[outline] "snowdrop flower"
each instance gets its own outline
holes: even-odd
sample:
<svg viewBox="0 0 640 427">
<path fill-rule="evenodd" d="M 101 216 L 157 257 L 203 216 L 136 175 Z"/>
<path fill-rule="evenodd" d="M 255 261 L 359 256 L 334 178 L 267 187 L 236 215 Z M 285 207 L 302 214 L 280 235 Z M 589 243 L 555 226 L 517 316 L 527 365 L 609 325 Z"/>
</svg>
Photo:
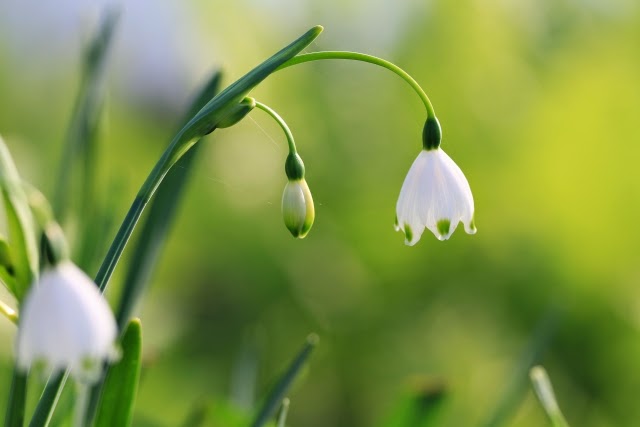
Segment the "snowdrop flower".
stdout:
<svg viewBox="0 0 640 427">
<path fill-rule="evenodd" d="M 22 305 L 17 338 L 17 362 L 19 367 L 26 370 L 35 363 L 43 363 L 47 371 L 52 372 L 68 369 L 77 381 L 92 382 L 98 378 L 103 360 L 112 360 L 116 355 L 114 344 L 117 336 L 117 326 L 113 315 L 107 303 L 92 280 L 70 261 L 64 261 L 42 274 L 39 281 L 32 285 Z"/>
<path fill-rule="evenodd" d="M 447 240 L 455 230 L 459 222 L 463 222 L 466 233 L 473 234 L 477 231 L 474 222 L 474 201 L 468 182 L 463 173 L 451 158 L 440 147 L 440 128 L 437 120 L 428 118 L 423 135 L 424 148 L 412 165 L 404 181 L 396 207 L 396 230 L 404 232 L 406 244 L 412 246 L 418 242 L 426 227 L 440 240 Z"/>
<path fill-rule="evenodd" d="M 285 225 L 294 237 L 302 239 L 307 235 L 314 221 L 315 215 L 313 200 L 311 193 L 304 177 L 304 165 L 300 157 L 296 152 L 288 155 L 285 165 L 285 169 L 288 179 L 288 181 L 285 187 L 282 200 L 282 210 Z"/>
</svg>

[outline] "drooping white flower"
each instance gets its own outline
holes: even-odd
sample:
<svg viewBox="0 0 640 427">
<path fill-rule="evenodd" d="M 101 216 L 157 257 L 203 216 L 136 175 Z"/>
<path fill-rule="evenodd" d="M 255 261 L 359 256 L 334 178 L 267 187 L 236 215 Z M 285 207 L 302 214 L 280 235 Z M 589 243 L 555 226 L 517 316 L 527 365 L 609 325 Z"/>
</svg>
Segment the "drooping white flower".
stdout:
<svg viewBox="0 0 640 427">
<path fill-rule="evenodd" d="M 92 280 L 70 261 L 64 261 L 43 273 L 38 282 L 32 285 L 22 305 L 17 338 L 17 358 L 18 366 L 26 370 L 35 363 L 42 363 L 47 371 L 52 372 L 68 369 L 77 380 L 90 382 L 96 379 L 103 361 L 113 358 L 116 354 L 114 345 L 117 335 L 117 326 L 109 306 Z"/>
<path fill-rule="evenodd" d="M 428 150 L 424 148 L 412 165 L 404 181 L 396 207 L 396 230 L 404 232 L 406 238 L 405 243 L 411 246 L 418 242 L 425 228 L 429 228 L 439 240 L 447 240 L 455 230 L 459 222 L 463 223 L 467 234 L 473 234 L 477 231 L 474 222 L 474 201 L 468 182 L 463 173 L 450 157 L 441 148 L 437 147 Z"/>
<path fill-rule="evenodd" d="M 283 193 L 282 204 L 283 219 L 286 226 L 295 238 L 304 238 L 310 230 L 315 218 L 315 212 L 312 195 L 304 178 L 298 179 L 288 180 Z"/>
</svg>

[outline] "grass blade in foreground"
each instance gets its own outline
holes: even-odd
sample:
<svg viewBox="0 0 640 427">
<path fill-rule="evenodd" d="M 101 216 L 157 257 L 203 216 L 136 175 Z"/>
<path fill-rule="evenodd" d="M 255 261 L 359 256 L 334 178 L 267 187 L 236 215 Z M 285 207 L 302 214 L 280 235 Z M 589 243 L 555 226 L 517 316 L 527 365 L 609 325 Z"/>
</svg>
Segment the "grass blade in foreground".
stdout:
<svg viewBox="0 0 640 427">
<path fill-rule="evenodd" d="M 251 425 L 253 427 L 261 427 L 267 423 L 274 415 L 278 407 L 283 400 L 294 380 L 304 365 L 306 361 L 317 344 L 319 340 L 317 334 L 312 334 L 307 337 L 306 343 L 282 377 L 278 381 Z"/>
<path fill-rule="evenodd" d="M 20 303 L 23 299 L 28 288 L 38 277 L 38 242 L 31 213 L 26 195 L 22 187 L 22 182 L 9 151 L 1 137 L 0 138 L 0 190 L 6 213 L 6 222 L 12 247 L 11 256 L 13 273 L 10 275 L 14 278 L 5 285 L 13 285 L 9 290 Z"/>
<path fill-rule="evenodd" d="M 285 427 L 286 420 L 290 403 L 290 401 L 288 398 L 284 398 L 282 402 L 279 414 L 277 418 L 277 427 Z"/>
<path fill-rule="evenodd" d="M 134 229 L 145 207 L 149 201 L 167 173 L 176 162 L 205 135 L 213 131 L 220 120 L 224 118 L 226 113 L 244 98 L 246 94 L 265 79 L 281 65 L 299 53 L 305 48 L 323 31 L 321 25 L 312 28 L 304 34 L 232 84 L 211 100 L 178 132 L 169 146 L 158 161 L 139 191 L 119 229 L 97 274 L 95 281 L 100 290 L 104 291 Z M 59 388 L 63 386 L 66 378 L 58 377 L 55 382 L 50 382 L 36 408 L 36 413 L 41 415 L 48 414 L 49 420 L 57 402 L 49 397 L 59 395 Z"/>
<path fill-rule="evenodd" d="M 538 362 L 544 350 L 547 348 L 555 330 L 558 318 L 558 313 L 555 308 L 551 308 L 538 323 L 536 330 L 529 344 L 521 356 L 512 376 L 509 384 L 496 408 L 491 415 L 488 422 L 484 423 L 484 427 L 498 427 L 504 425 L 509 418 L 524 398 L 528 389 L 528 372 L 533 365 Z"/>
<path fill-rule="evenodd" d="M 129 324 L 121 340 L 122 357 L 119 362 L 111 366 L 104 383 L 104 387 L 97 413 L 95 427 L 130 426 L 132 421 L 134 404 L 137 391 L 141 365 L 141 343 L 142 339 L 140 319 L 134 319 Z"/>
<path fill-rule="evenodd" d="M 80 155 L 84 153 L 84 179 L 78 180 L 82 188 L 81 197 L 86 198 L 92 190 L 93 166 L 93 157 L 96 135 L 104 99 L 101 89 L 101 82 L 106 63 L 107 53 L 111 44 L 115 28 L 120 14 L 114 10 L 107 10 L 100 25 L 86 49 L 82 58 L 82 66 L 81 85 L 75 103 L 74 109 L 67 132 L 66 139 L 53 199 L 54 211 L 58 220 L 64 221 L 69 206 L 68 197 L 73 184 L 72 173 L 79 165 Z M 78 205 L 86 207 L 89 200 L 84 200 Z"/>
<path fill-rule="evenodd" d="M 5 416 L 5 427 L 22 427 L 24 423 L 25 415 L 26 385 L 27 375 L 16 368 L 14 368 L 13 376 L 10 393 L 10 397 L 8 401 L 7 412 Z"/>
<path fill-rule="evenodd" d="M 542 366 L 536 366 L 531 369 L 530 374 L 531 381 L 538 399 L 550 420 L 553 427 L 569 427 L 569 426 L 558 406 L 552 386 L 546 371 Z"/>
</svg>

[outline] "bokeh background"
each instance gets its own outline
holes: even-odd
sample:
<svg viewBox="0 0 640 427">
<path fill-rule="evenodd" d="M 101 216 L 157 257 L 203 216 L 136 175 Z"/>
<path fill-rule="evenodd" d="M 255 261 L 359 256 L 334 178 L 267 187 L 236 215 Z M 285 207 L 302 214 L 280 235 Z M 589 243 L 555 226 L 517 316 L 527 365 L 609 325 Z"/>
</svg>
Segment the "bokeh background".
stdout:
<svg viewBox="0 0 640 427">
<path fill-rule="evenodd" d="M 569 423 L 582 426 L 637 426 L 640 414 L 640 256 L 638 222 L 640 215 L 640 130 L 640 5 L 632 0 L 403 0 L 243 0 L 231 2 L 136 1 L 123 5 L 105 80 L 108 96 L 100 138 L 97 199 L 113 211 L 116 221 L 95 244 L 102 255 L 148 172 L 170 140 L 191 95 L 217 67 L 222 67 L 227 85 L 314 24 L 323 24 L 326 30 L 307 50 L 356 50 L 390 59 L 410 73 L 429 93 L 444 130 L 443 147 L 467 174 L 475 197 L 478 234 L 471 237 L 458 230 L 448 242 L 440 242 L 427 232 L 416 247 L 405 247 L 402 235 L 392 230 L 396 199 L 405 174 L 420 149 L 424 107 L 407 85 L 388 71 L 360 63 L 325 62 L 302 65 L 274 74 L 251 94 L 276 109 L 289 123 L 307 167 L 307 178 L 316 202 L 316 223 L 306 240 L 294 240 L 282 224 L 280 206 L 287 143 L 276 124 L 258 110 L 233 128 L 216 132 L 206 139 L 148 296 L 138 311 L 143 323 L 145 363 L 134 425 L 177 426 L 203 401 L 214 413 L 207 425 L 223 425 L 215 412 L 249 413 L 312 331 L 322 339 L 306 373 L 291 393 L 290 426 L 381 426 L 410 390 L 444 384 L 448 393 L 437 426 L 485 426 L 502 402 L 515 401 L 505 426 L 541 426 L 546 422 L 532 393 L 513 387 L 534 347 L 541 347 L 538 360 L 547 367 Z M 52 196 L 65 134 L 79 84 L 80 54 L 104 7 L 100 2 L 47 2 L 4 0 L 0 3 L 0 130 L 25 178 Z M 0 413 L 9 388 L 14 326 L 0 318 Z M 106 293 L 112 302 L 118 297 L 128 251 Z"/>
</svg>

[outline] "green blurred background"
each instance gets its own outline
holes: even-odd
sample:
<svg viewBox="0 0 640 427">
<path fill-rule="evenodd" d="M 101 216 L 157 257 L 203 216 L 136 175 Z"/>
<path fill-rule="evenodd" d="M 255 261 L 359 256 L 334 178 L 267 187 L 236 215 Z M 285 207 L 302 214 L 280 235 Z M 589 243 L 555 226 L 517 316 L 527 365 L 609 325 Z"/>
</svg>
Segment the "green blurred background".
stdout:
<svg viewBox="0 0 640 427">
<path fill-rule="evenodd" d="M 443 147 L 466 173 L 475 197 L 478 234 L 471 237 L 458 230 L 448 242 L 439 242 L 427 231 L 417 246 L 408 248 L 393 227 L 396 200 L 406 172 L 419 151 L 424 112 L 418 97 L 395 75 L 367 64 L 328 62 L 302 65 L 274 74 L 251 94 L 277 110 L 291 126 L 307 168 L 307 177 L 316 205 L 316 222 L 306 240 L 294 240 L 283 225 L 280 209 L 286 142 L 277 125 L 258 110 L 232 129 L 217 131 L 206 139 L 148 297 L 140 309 L 145 341 L 145 363 L 134 424 L 177 426 L 199 402 L 208 402 L 216 413 L 228 405 L 247 412 L 289 362 L 309 332 L 316 331 L 322 340 L 302 381 L 292 390 L 289 422 L 293 426 L 380 426 L 416 382 L 425 387 L 444 382 L 448 395 L 437 426 L 483 426 L 506 395 L 519 399 L 509 388 L 542 322 L 554 318 L 554 334 L 539 360 L 547 367 L 566 417 L 573 426 L 637 426 L 640 418 L 640 250 L 638 246 L 640 130 L 640 5 L 633 0 L 337 1 L 254 0 L 202 2 L 135 2 L 124 7 L 107 70 L 108 101 L 100 138 L 99 200 L 115 213 L 116 222 L 96 245 L 103 254 L 140 185 L 170 140 L 191 95 L 215 68 L 222 65 L 227 85 L 314 24 L 323 24 L 326 30 L 307 50 L 356 50 L 387 58 L 409 72 L 428 92 L 443 127 Z M 24 177 L 52 196 L 61 149 L 79 83 L 79 56 L 101 7 L 77 2 L 39 6 L 7 0 L 0 4 L 0 129 Z M 0 413 L 8 394 L 14 326 L 0 319 Z M 531 392 L 526 392 L 505 426 L 541 426 L 546 422 Z M 114 302 L 127 262 L 127 251 L 106 294 Z"/>
</svg>

